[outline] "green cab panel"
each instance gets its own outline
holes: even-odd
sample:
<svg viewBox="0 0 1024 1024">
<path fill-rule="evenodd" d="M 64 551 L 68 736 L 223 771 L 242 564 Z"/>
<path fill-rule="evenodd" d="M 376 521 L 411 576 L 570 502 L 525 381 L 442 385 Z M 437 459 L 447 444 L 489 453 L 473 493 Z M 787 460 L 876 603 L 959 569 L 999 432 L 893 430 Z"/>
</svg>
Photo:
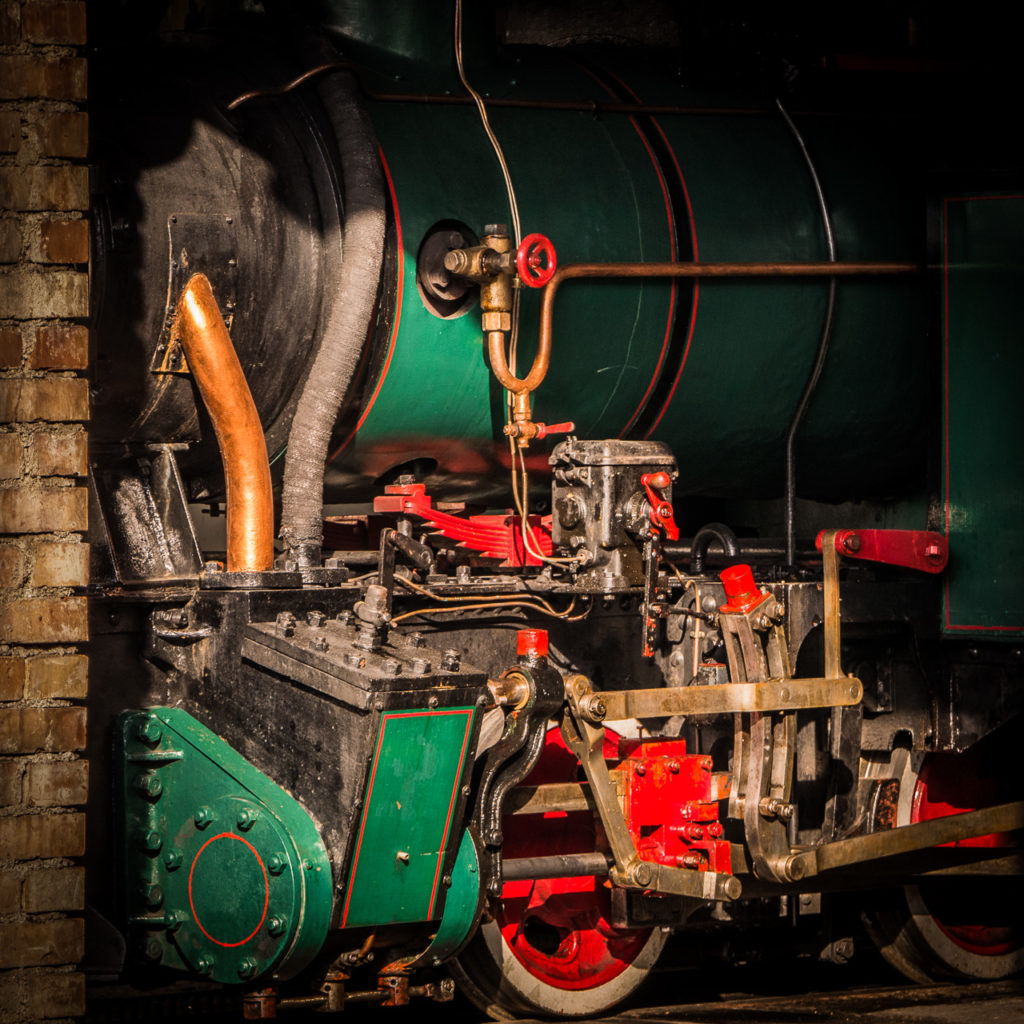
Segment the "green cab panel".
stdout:
<svg viewBox="0 0 1024 1024">
<path fill-rule="evenodd" d="M 445 709 L 396 711 L 383 714 L 367 785 L 363 814 L 355 841 L 341 920 L 342 928 L 427 921 L 437 917 L 453 876 L 444 869 L 454 858 L 460 837 L 453 820 L 468 759 L 476 707 L 458 707 Z"/>
<path fill-rule="evenodd" d="M 297 802 L 215 734 L 180 709 L 159 707 L 124 714 L 118 719 L 117 744 L 124 909 L 131 955 L 146 963 L 192 972 L 222 983 L 241 983 L 265 976 L 275 981 L 291 977 L 308 964 L 324 943 L 332 907 L 332 878 L 327 853 L 314 822 Z"/>
<path fill-rule="evenodd" d="M 948 197 L 943 204 L 944 373 L 945 377 L 944 441 L 944 518 L 950 553 L 945 592 L 944 628 L 947 634 L 1013 638 L 1024 634 L 1024 591 L 1019 580 L 1024 561 L 1024 542 L 1020 528 L 1024 487 L 1024 451 L 1018 419 L 1024 368 L 1024 195 L 986 194 Z"/>
</svg>

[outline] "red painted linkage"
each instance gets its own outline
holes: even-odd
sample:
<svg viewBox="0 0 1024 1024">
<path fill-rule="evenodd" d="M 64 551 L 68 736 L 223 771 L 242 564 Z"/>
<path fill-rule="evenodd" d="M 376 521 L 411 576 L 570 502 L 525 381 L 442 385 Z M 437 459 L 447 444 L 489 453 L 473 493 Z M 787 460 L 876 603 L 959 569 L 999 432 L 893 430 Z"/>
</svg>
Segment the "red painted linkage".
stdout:
<svg viewBox="0 0 1024 1024">
<path fill-rule="evenodd" d="M 928 531 L 881 530 L 868 529 L 863 530 L 840 530 L 835 537 L 836 550 L 845 557 L 868 560 L 937 574 L 945 569 L 948 559 L 948 539 L 939 533 Z M 816 538 L 817 550 L 822 550 L 823 530 Z"/>
<path fill-rule="evenodd" d="M 524 548 L 520 517 L 512 515 L 481 515 L 463 518 L 435 510 L 423 484 L 386 485 L 384 495 L 374 498 L 374 511 L 378 513 L 393 513 L 416 516 L 431 524 L 439 534 L 458 542 L 458 546 L 479 552 L 486 557 L 501 559 L 504 566 L 516 567 L 541 565 L 540 561 Z M 537 549 L 546 557 L 552 554 L 551 516 L 528 516 L 528 523 Z"/>
</svg>

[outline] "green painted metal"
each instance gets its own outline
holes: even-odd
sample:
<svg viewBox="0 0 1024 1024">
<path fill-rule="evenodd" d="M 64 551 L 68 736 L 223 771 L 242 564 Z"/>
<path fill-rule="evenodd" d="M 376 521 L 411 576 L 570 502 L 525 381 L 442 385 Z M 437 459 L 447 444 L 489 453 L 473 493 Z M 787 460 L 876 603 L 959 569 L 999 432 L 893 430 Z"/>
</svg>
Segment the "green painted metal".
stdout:
<svg viewBox="0 0 1024 1024">
<path fill-rule="evenodd" d="M 159 707 L 121 715 L 117 727 L 118 796 L 121 805 L 124 905 L 133 954 L 151 964 L 194 972 L 223 983 L 238 983 L 266 976 L 275 980 L 292 977 L 313 958 L 323 944 L 332 907 L 332 878 L 327 854 L 316 827 L 301 806 L 217 736 L 180 709 Z"/>
<path fill-rule="evenodd" d="M 1019 578 L 1024 561 L 1021 515 L 1024 499 L 1024 448 L 1020 443 L 1020 392 L 1024 374 L 1024 195 L 951 196 L 943 204 L 944 247 L 945 433 L 944 509 L 950 556 L 945 593 L 945 630 L 950 634 L 1011 638 L 1024 634 L 1024 589 Z"/>
<path fill-rule="evenodd" d="M 535 417 L 546 422 L 573 420 L 581 437 L 650 436 L 669 443 L 680 456 L 679 493 L 778 495 L 783 487 L 783 440 L 812 363 L 822 328 L 827 285 L 820 281 L 706 281 L 700 283 L 573 281 L 561 290 L 556 307 L 553 357 L 548 377 L 535 396 Z M 824 232 L 812 183 L 796 142 L 780 116 L 667 115 L 651 118 L 492 107 L 489 113 L 516 185 L 524 232 L 539 230 L 553 239 L 561 262 L 698 258 L 702 260 L 824 260 Z M 362 423 L 337 463 L 374 476 L 415 457 L 435 458 L 447 472 L 483 473 L 508 456 L 501 434 L 504 405 L 487 367 L 477 311 L 445 321 L 427 311 L 415 287 L 416 252 L 432 225 L 449 218 L 473 228 L 508 219 L 504 184 L 474 108 L 371 102 L 370 111 L 386 162 L 401 239 L 395 277 L 397 326 L 349 417 Z M 921 480 L 925 389 L 914 385 L 925 362 L 926 294 L 918 281 L 842 281 L 829 361 L 797 443 L 802 495 L 826 499 L 907 492 Z M 910 260 L 923 256 L 924 213 L 895 174 L 898 143 L 876 126 L 801 120 L 835 222 L 839 259 Z M 621 67 L 595 75 L 550 56 L 542 63 L 481 61 L 476 53 L 475 84 L 490 97 L 615 101 L 633 94 L 645 102 L 705 105 L 721 102 L 651 78 L 646 69 Z M 524 372 L 533 358 L 539 302 L 537 293 L 524 289 L 518 363 Z M 371 75 L 375 88 L 395 92 L 429 88 L 426 52 L 416 54 L 417 74 L 403 69 L 398 83 Z M 434 43 L 437 73 L 450 89 L 451 53 L 443 32 Z M 387 69 L 388 53 L 374 52 L 377 70 Z"/>
<path fill-rule="evenodd" d="M 383 714 L 367 785 L 363 816 L 356 837 L 342 915 L 342 927 L 427 921 L 435 918 L 453 878 L 443 872 L 452 846 L 454 812 L 459 800 L 459 787 L 470 752 L 469 744 L 476 712 L 475 706 L 432 711 L 422 710 L 397 711 Z"/>
</svg>

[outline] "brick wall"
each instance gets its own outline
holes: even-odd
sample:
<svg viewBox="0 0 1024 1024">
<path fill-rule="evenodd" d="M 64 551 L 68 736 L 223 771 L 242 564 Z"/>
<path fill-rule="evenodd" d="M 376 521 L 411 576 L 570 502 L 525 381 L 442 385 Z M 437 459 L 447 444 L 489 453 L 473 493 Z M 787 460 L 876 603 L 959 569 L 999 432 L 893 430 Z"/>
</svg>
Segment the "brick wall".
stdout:
<svg viewBox="0 0 1024 1024">
<path fill-rule="evenodd" d="M 88 788 L 88 762 L 83 758 L 88 671 L 85 585 L 88 581 L 86 502 L 88 387 L 84 374 L 88 357 L 88 201 L 86 85 L 86 4 L 77 0 L 0 0 L 0 588 L 0 1021 L 64 1020 L 84 1012 L 84 978 L 77 966 L 83 954 L 84 809 Z"/>
</svg>

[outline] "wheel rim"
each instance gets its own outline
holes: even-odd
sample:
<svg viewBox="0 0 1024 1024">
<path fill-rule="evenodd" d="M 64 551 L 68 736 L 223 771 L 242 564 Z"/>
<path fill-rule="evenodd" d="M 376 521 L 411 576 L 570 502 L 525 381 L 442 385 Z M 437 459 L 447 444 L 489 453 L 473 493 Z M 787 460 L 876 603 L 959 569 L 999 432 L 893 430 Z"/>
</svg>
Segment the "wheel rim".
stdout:
<svg viewBox="0 0 1024 1024">
<path fill-rule="evenodd" d="M 914 791 L 910 818 L 911 822 L 927 821 L 1000 803 L 999 778 L 986 773 L 983 747 L 979 747 L 962 754 L 933 754 L 926 757 L 920 769 Z M 971 954 L 984 957 L 1004 956 L 1022 948 L 1024 941 L 1020 926 L 1015 927 L 1010 922 L 995 924 L 979 921 L 979 911 L 992 909 L 991 904 L 965 906 L 962 901 L 954 907 L 935 887 L 920 886 L 921 895 L 939 929 L 956 945 Z M 983 848 L 1013 847 L 1014 843 L 1006 833 L 994 833 L 962 840 L 948 845 L 960 847 Z"/>
<path fill-rule="evenodd" d="M 667 937 L 661 929 L 624 929 L 611 924 L 611 890 L 606 879 L 592 876 L 506 883 L 492 920 L 482 926 L 478 940 L 460 957 L 456 973 L 471 998 L 495 1017 L 537 1012 L 565 1016 L 587 1016 L 601 1011 L 624 999 L 640 984 L 656 961 Z M 503 856 L 507 859 L 594 851 L 594 822 L 589 810 L 505 818 Z M 544 750 L 524 785 L 577 781 L 578 761 L 563 743 L 557 727 L 548 731 Z M 617 756 L 618 735 L 606 729 L 604 756 Z"/>
</svg>

